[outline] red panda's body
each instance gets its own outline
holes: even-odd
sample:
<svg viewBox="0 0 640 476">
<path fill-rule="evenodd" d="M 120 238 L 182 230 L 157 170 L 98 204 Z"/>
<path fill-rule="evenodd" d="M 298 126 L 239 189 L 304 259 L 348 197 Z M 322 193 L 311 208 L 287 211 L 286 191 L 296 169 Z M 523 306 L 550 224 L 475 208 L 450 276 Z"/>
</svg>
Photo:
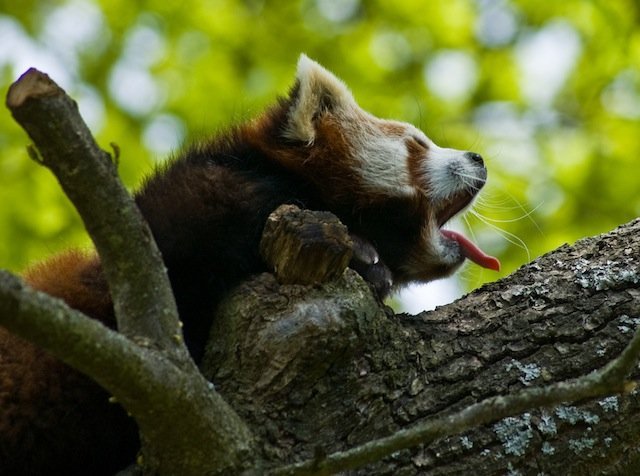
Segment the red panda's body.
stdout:
<svg viewBox="0 0 640 476">
<path fill-rule="evenodd" d="M 426 281 L 452 273 L 467 257 L 488 268 L 497 264 L 455 232 L 441 232 L 440 227 L 469 203 L 486 181 L 486 170 L 478 154 L 439 148 L 410 124 L 378 119 L 359 108 L 342 82 L 304 55 L 299 61 L 297 81 L 290 94 L 262 116 L 211 141 L 189 149 L 149 178 L 134 197 L 150 226 L 165 261 L 184 326 L 185 340 L 195 360 L 200 359 L 217 302 L 229 289 L 252 274 L 266 270 L 257 250 L 266 217 L 281 204 L 290 203 L 306 208 L 331 211 L 341 219 L 355 238 L 353 267 L 381 293 L 410 281 Z M 135 426 L 118 406 L 108 403 L 108 395 L 90 381 L 37 348 L 14 337 L 0 327 L 0 474 L 110 474 L 133 460 L 137 447 Z M 65 300 L 68 304 L 109 325 L 115 327 L 108 290 L 97 257 L 70 252 L 31 269 L 24 278 L 33 286 Z"/>
</svg>

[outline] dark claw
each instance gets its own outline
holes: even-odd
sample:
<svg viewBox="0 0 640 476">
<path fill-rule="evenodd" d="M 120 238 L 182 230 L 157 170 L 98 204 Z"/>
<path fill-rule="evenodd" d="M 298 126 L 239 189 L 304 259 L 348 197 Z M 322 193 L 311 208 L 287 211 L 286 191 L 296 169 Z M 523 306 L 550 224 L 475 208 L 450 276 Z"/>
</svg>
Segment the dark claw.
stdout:
<svg viewBox="0 0 640 476">
<path fill-rule="evenodd" d="M 361 275 L 361 277 L 371 284 L 378 294 L 381 300 L 388 296 L 393 285 L 393 277 L 390 270 L 380 259 L 378 253 L 374 247 L 370 242 L 355 235 L 350 235 L 353 242 L 353 256 L 350 262 L 349 266 Z"/>
<path fill-rule="evenodd" d="M 378 263 L 380 259 L 378 254 L 376 250 L 370 242 L 359 237 L 355 235 L 351 234 L 350 236 L 353 242 L 353 256 L 352 260 L 360 262 L 367 265 L 374 265 Z"/>
</svg>

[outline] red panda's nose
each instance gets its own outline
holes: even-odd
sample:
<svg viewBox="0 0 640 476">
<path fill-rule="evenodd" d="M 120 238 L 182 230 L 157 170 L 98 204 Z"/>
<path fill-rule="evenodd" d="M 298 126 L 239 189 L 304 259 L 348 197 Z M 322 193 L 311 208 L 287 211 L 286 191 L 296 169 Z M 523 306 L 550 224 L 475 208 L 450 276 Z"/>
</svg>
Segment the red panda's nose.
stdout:
<svg viewBox="0 0 640 476">
<path fill-rule="evenodd" d="M 466 158 L 467 158 L 476 163 L 482 166 L 484 165 L 483 157 L 479 154 L 474 152 L 466 152 L 465 154 Z"/>
</svg>

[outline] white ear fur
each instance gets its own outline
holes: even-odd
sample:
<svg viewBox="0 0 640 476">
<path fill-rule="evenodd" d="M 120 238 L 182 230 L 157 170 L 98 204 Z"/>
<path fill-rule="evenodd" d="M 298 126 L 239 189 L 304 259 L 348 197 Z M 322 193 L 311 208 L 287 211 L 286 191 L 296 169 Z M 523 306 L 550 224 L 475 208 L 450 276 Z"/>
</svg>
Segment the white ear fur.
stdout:
<svg viewBox="0 0 640 476">
<path fill-rule="evenodd" d="M 314 118 L 324 109 L 335 111 L 349 107 L 355 107 L 355 101 L 351 93 L 344 83 L 334 75 L 319 64 L 302 53 L 298 61 L 296 77 L 298 90 L 288 116 L 288 126 L 285 133 L 286 137 L 311 143 L 315 138 Z"/>
</svg>

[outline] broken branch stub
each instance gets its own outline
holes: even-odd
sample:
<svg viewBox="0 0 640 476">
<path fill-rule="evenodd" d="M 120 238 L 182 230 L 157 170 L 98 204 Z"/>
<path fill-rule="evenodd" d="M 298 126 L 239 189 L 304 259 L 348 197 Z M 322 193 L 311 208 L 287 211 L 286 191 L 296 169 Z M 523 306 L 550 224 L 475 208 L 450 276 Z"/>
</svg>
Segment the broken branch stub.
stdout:
<svg viewBox="0 0 640 476">
<path fill-rule="evenodd" d="M 281 205 L 267 219 L 260 244 L 260 252 L 262 257 L 275 274 L 279 282 L 286 284 L 301 284 L 308 285 L 322 283 L 338 278 L 343 274 L 351 259 L 353 244 L 346 227 L 332 213 L 307 210 L 303 210 L 293 205 Z"/>
</svg>

